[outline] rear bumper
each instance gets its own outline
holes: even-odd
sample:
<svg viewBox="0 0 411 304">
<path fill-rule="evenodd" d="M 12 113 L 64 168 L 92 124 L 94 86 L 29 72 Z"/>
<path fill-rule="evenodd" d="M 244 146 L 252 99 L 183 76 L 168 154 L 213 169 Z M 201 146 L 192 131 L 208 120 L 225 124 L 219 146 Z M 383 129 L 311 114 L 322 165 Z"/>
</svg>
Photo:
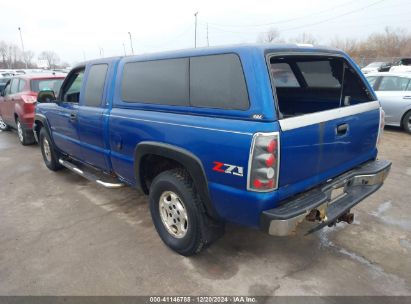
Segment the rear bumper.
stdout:
<svg viewBox="0 0 411 304">
<path fill-rule="evenodd" d="M 262 212 L 260 222 L 261 229 L 271 235 L 284 236 L 292 234 L 297 230 L 297 226 L 305 220 L 307 215 L 313 210 L 319 214 L 321 219 L 319 224 L 307 232 L 309 233 L 330 225 L 336 222 L 340 216 L 348 212 L 351 208 L 376 191 L 381 187 L 391 168 L 391 162 L 384 160 L 375 160 L 364 164 L 333 179 L 333 180 L 308 191 L 281 203 L 279 207 Z M 338 191 L 342 193 L 336 197 L 333 196 Z"/>
</svg>

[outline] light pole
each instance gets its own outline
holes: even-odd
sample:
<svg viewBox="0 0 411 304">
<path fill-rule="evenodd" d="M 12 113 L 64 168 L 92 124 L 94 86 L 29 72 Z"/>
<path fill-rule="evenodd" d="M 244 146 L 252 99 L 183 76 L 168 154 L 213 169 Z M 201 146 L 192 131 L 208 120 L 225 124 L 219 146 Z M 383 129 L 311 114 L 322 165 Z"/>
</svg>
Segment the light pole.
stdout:
<svg viewBox="0 0 411 304">
<path fill-rule="evenodd" d="M 129 36 L 131 49 L 132 55 L 134 55 L 134 53 L 132 41 L 131 32 L 128 32 Z"/>
<path fill-rule="evenodd" d="M 23 59 L 25 62 L 26 69 L 28 68 L 28 64 L 26 58 L 25 58 L 26 56 L 23 42 L 21 30 L 21 27 L 18 27 L 18 28 L 20 35 L 21 42 L 23 54 Z"/>
<path fill-rule="evenodd" d="M 197 42 L 196 44 L 197 34 L 197 18 L 198 12 L 197 12 L 194 14 L 195 18 L 195 26 L 194 41 L 194 46 L 196 49 Z"/>
</svg>

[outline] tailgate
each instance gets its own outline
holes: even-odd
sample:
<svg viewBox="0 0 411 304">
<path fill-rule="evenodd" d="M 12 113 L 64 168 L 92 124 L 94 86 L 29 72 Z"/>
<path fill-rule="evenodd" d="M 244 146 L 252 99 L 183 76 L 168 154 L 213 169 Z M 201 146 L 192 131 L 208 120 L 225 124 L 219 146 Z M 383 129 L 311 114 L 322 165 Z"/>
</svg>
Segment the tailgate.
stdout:
<svg viewBox="0 0 411 304">
<path fill-rule="evenodd" d="M 380 111 L 378 102 L 371 102 L 366 104 L 354 106 L 338 113 L 323 113 L 322 121 L 300 127 L 299 121 L 285 120 L 279 123 L 282 127 L 281 138 L 281 156 L 279 186 L 281 187 L 296 183 L 304 180 L 311 179 L 313 183 L 318 183 L 337 175 L 375 157 L 376 153 L 376 144 L 378 135 Z M 334 118 L 335 114 L 342 117 Z"/>
<path fill-rule="evenodd" d="M 353 168 L 358 165 L 376 157 L 376 146 L 380 122 L 380 106 L 369 86 L 359 74 L 357 69 L 343 56 L 333 55 L 304 54 L 304 55 L 273 56 L 269 57 L 270 70 L 280 118 L 279 122 L 281 127 L 280 139 L 281 155 L 279 177 L 280 200 L 323 182 Z"/>
</svg>

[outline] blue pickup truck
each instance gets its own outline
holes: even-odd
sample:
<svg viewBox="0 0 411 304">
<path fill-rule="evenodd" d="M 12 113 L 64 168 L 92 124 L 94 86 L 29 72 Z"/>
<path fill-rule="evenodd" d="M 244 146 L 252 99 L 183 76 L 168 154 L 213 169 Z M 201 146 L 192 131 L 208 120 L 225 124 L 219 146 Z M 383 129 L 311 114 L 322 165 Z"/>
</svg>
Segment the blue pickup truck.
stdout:
<svg viewBox="0 0 411 304">
<path fill-rule="evenodd" d="M 46 90 L 39 93 L 34 128 L 46 166 L 52 170 L 67 168 L 105 187 L 116 188 L 126 185 L 136 188 L 148 195 L 153 223 L 164 243 L 176 252 L 187 256 L 195 254 L 221 236 L 227 221 L 260 229 L 272 235 L 287 236 L 308 225 L 304 232 L 309 233 L 342 221 L 350 223 L 354 220 L 350 209 L 382 186 L 391 166 L 389 161 L 377 160 L 377 146 L 383 127 L 383 113 L 375 94 L 354 62 L 343 52 L 335 49 L 294 44 L 290 45 L 248 45 L 195 49 L 93 60 L 76 66 L 67 76 L 58 95 Z"/>
</svg>

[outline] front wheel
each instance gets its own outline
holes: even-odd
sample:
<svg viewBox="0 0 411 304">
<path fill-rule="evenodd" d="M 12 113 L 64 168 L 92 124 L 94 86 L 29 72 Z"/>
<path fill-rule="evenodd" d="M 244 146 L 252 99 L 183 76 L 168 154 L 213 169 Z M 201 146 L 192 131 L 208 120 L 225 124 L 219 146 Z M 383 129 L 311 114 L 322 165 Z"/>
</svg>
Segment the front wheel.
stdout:
<svg viewBox="0 0 411 304">
<path fill-rule="evenodd" d="M 45 128 L 41 128 L 39 135 L 39 142 L 43 159 L 45 164 L 49 169 L 53 171 L 57 171 L 63 168 L 63 167 L 59 162 L 59 154 L 54 147 L 50 137 L 48 133 Z"/>
<path fill-rule="evenodd" d="M 1 114 L 0 117 L 0 130 L 2 131 L 6 131 L 10 130 L 10 127 L 6 124 L 2 118 Z"/>
<path fill-rule="evenodd" d="M 402 125 L 404 130 L 409 133 L 411 133 L 411 111 L 409 111 L 404 117 L 402 121 Z"/>
<path fill-rule="evenodd" d="M 212 221 L 206 215 L 201 201 L 196 192 L 195 188 L 191 179 L 187 172 L 181 169 L 175 169 L 160 173 L 153 181 L 150 187 L 150 209 L 153 222 L 158 233 L 165 244 L 173 250 L 182 255 L 189 256 L 199 253 L 205 246 L 209 244 L 222 234 L 223 225 L 212 225 Z"/>
<path fill-rule="evenodd" d="M 28 130 L 24 129 L 19 119 L 17 117 L 17 129 L 18 137 L 22 145 L 30 145 L 35 143 L 35 140 L 33 130 L 29 129 Z"/>
</svg>

